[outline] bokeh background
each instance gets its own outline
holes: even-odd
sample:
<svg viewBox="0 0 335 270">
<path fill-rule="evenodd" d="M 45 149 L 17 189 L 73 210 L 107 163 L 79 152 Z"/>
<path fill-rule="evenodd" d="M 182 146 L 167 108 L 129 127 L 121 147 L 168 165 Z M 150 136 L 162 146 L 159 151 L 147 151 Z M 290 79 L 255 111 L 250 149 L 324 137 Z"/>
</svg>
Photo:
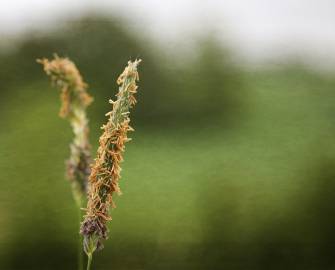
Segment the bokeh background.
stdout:
<svg viewBox="0 0 335 270">
<path fill-rule="evenodd" d="M 77 212 L 68 183 L 64 177 L 64 161 L 68 156 L 72 134 L 68 123 L 58 117 L 59 92 L 51 86 L 36 58 L 52 57 L 53 53 L 71 58 L 77 65 L 90 87 L 88 92 L 96 98 L 89 111 L 93 156 L 96 150 L 101 126 L 106 120 L 105 113 L 111 109 L 108 101 L 117 91 L 116 79 L 129 59 L 141 58 L 138 104 L 132 113 L 133 141 L 127 145 L 121 183 L 123 195 L 115 200 L 118 207 L 112 212 L 113 220 L 110 224 L 110 239 L 106 242 L 105 249 L 94 257 L 94 269 L 265 269 L 335 269 L 335 33 L 335 5 L 333 1 L 259 1 L 112 1 L 32 1 L 5 1 L 1 3 L 0 18 L 0 270 L 29 269 L 76 269 L 78 230 Z"/>
</svg>

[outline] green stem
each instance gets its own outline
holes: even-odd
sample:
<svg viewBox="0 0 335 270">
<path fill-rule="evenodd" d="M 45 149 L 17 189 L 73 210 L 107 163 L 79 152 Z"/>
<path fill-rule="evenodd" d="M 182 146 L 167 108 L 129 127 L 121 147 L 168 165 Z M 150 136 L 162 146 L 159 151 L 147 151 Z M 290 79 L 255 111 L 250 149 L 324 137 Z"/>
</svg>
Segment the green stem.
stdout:
<svg viewBox="0 0 335 270">
<path fill-rule="evenodd" d="M 88 258 L 87 266 L 87 270 L 90 270 L 91 268 L 92 258 L 92 254 L 87 254 Z"/>
<path fill-rule="evenodd" d="M 82 236 L 83 235 L 79 234 L 78 241 L 78 270 L 84 270 L 83 255 L 83 251 L 82 253 L 83 248 L 82 241 Z M 78 215 L 79 225 L 81 222 L 82 217 L 81 214 L 81 210 L 79 206 L 78 211 Z"/>
</svg>

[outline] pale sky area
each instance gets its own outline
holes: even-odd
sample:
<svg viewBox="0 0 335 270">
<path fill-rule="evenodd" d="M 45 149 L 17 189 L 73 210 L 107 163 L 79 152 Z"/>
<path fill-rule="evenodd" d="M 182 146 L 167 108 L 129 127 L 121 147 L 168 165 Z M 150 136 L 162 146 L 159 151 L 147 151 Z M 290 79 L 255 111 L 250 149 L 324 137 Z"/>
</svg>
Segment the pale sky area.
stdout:
<svg viewBox="0 0 335 270">
<path fill-rule="evenodd" d="M 209 33 L 214 33 L 217 38 L 224 41 L 243 58 L 253 62 L 268 61 L 282 55 L 286 57 L 295 55 L 318 65 L 335 67 L 335 0 L 217 0 L 171 0 L 167 1 L 147 0 L 130 0 L 124 1 L 98 0 L 1 0 L 0 13 L 0 33 L 7 34 L 19 33 L 31 29 L 45 29 L 49 26 L 53 26 L 67 18 L 76 18 L 89 11 L 102 11 L 108 14 L 117 14 L 128 19 L 131 27 L 142 32 L 168 48 L 186 49 L 194 38 Z"/>
</svg>

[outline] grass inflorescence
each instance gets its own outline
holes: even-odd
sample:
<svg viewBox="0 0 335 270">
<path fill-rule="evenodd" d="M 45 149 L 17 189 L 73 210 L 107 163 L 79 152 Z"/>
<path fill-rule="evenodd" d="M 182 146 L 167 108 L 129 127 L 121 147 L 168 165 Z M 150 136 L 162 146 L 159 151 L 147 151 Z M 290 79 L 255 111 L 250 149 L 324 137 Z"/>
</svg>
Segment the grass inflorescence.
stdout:
<svg viewBox="0 0 335 270">
<path fill-rule="evenodd" d="M 73 128 L 74 138 L 70 146 L 71 153 L 69 158 L 66 162 L 66 174 L 72 185 L 73 195 L 78 206 L 81 207 L 86 196 L 88 179 L 90 172 L 91 157 L 90 152 L 91 146 L 89 142 L 89 134 L 88 119 L 85 111 L 94 99 L 87 93 L 87 86 L 75 64 L 67 58 L 61 58 L 56 55 L 52 61 L 45 58 L 37 60 L 38 62 L 42 64 L 47 75 L 49 75 L 53 84 L 59 88 L 61 92 L 61 108 L 59 113 L 60 117 L 67 119 Z"/>
<path fill-rule="evenodd" d="M 141 60 L 136 60 L 133 62 L 129 61 L 127 66 L 124 71 L 119 77 L 117 81 L 119 88 L 115 101 L 110 100 L 113 110 L 106 114 L 109 118 L 106 124 L 102 126 L 103 132 L 99 140 L 100 145 L 97 152 L 97 157 L 93 165 L 89 179 L 89 187 L 88 200 L 85 218 L 81 226 L 81 233 L 85 239 L 83 241 L 84 249 L 90 260 L 94 251 L 103 248 L 102 241 L 108 237 L 107 221 L 111 220 L 110 209 L 115 207 L 112 197 L 115 193 L 120 194 L 119 182 L 121 169 L 120 164 L 123 160 L 122 155 L 125 149 L 125 143 L 130 140 L 127 136 L 128 131 L 134 130 L 129 125 L 130 120 L 129 115 L 129 109 L 133 107 L 136 103 L 135 94 L 137 90 L 136 82 L 139 78 L 137 70 L 137 67 Z"/>
<path fill-rule="evenodd" d="M 61 107 L 59 115 L 69 121 L 73 129 L 74 139 L 70 146 L 71 154 L 67 161 L 66 174 L 71 183 L 75 200 L 80 210 L 86 197 L 87 200 L 87 208 L 80 230 L 83 240 L 83 248 L 88 257 L 87 269 L 90 269 L 93 252 L 103 248 L 103 240 L 107 239 L 108 235 L 107 221 L 111 220 L 110 209 L 115 207 L 113 200 L 114 193 L 121 194 L 119 183 L 121 169 L 120 164 L 123 160 L 122 155 L 125 149 L 125 143 L 131 139 L 127 137 L 128 132 L 133 130 L 130 126 L 129 110 L 136 104 L 135 95 L 137 91 L 136 83 L 139 79 L 137 68 L 141 60 L 129 61 L 127 66 L 117 80 L 119 88 L 115 101 L 110 100 L 113 109 L 105 115 L 109 117 L 106 124 L 102 126 L 103 132 L 99 140 L 99 146 L 95 162 L 91 165 L 88 119 L 85 111 L 94 99 L 87 92 L 87 86 L 74 63 L 67 58 L 61 58 L 56 55 L 51 61 L 45 58 L 36 60 L 43 65 L 45 73 L 50 76 L 52 83 L 61 90 Z M 79 269 L 82 269 L 82 243 L 78 252 Z"/>
</svg>

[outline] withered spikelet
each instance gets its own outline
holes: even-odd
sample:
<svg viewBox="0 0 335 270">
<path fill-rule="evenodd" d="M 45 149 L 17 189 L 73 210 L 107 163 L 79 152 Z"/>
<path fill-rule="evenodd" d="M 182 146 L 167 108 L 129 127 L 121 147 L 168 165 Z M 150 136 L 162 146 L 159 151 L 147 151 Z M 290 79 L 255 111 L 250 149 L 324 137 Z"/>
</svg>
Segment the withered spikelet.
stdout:
<svg viewBox="0 0 335 270">
<path fill-rule="evenodd" d="M 138 77 L 137 67 L 141 60 L 137 60 L 133 62 L 129 61 L 128 65 L 118 79 L 117 82 L 120 86 L 116 101 L 110 101 L 113 107 L 111 112 L 106 114 L 109 118 L 107 124 L 102 126 L 103 133 L 99 140 L 100 145 L 97 152 L 97 157 L 93 166 L 89 180 L 89 186 L 88 201 L 85 218 L 81 226 L 81 233 L 84 237 L 84 249 L 88 256 L 92 256 L 92 253 L 97 249 L 103 249 L 102 240 L 107 239 L 108 230 L 106 222 L 112 219 L 109 212 L 110 207 L 115 208 L 112 198 L 114 193 L 120 193 L 119 182 L 121 169 L 119 164 L 123 161 L 122 154 L 125 148 L 125 143 L 130 140 L 127 136 L 127 132 L 133 130 L 129 125 L 129 109 L 133 107 L 136 103 L 135 94 L 137 89 L 136 82 L 139 78 Z"/>
<path fill-rule="evenodd" d="M 83 80 L 81 75 L 74 63 L 67 58 L 61 58 L 55 55 L 54 59 L 50 61 L 47 59 L 40 59 L 36 61 L 42 64 L 47 75 L 49 75 L 53 84 L 60 88 L 61 92 L 61 99 L 62 105 L 59 113 L 60 117 L 67 119 L 71 124 L 74 134 L 74 139 L 70 146 L 71 154 L 66 163 L 67 167 L 67 176 L 72 185 L 74 197 L 78 205 L 81 206 L 83 199 L 86 195 L 87 184 L 90 171 L 91 158 L 90 153 L 89 133 L 88 120 L 86 114 L 86 109 L 94 99 L 87 93 L 87 85 Z"/>
</svg>

